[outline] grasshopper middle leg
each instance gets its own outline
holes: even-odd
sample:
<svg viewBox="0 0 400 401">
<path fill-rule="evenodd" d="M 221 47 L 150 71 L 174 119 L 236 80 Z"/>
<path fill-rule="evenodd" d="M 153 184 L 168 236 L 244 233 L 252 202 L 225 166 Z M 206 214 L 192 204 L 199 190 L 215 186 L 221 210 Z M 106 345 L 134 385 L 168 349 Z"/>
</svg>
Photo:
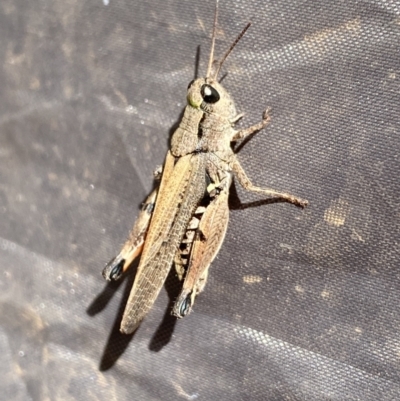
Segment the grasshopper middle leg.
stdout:
<svg viewBox="0 0 400 401">
<path fill-rule="evenodd" d="M 233 163 L 232 168 L 239 182 L 243 187 L 245 189 L 249 191 L 254 192 L 260 193 L 285 200 L 298 206 L 303 207 L 307 206 L 308 201 L 297 197 L 291 194 L 277 191 L 273 189 L 260 187 L 253 185 L 240 164 L 237 158 L 235 156 Z"/>
</svg>

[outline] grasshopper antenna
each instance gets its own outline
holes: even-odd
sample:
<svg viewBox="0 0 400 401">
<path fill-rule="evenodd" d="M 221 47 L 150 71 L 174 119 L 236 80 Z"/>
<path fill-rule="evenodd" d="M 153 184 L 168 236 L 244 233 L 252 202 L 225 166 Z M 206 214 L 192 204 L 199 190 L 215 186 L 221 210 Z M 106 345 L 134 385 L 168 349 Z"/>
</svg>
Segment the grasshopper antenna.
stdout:
<svg viewBox="0 0 400 401">
<path fill-rule="evenodd" d="M 212 41 L 211 47 L 209 60 L 206 77 L 210 77 L 213 61 L 214 56 L 215 40 L 217 27 L 218 13 L 218 5 L 219 1 L 217 0 L 216 1 L 215 10 L 213 26 Z"/>
<path fill-rule="evenodd" d="M 251 22 L 249 22 L 241 32 L 235 40 L 219 62 L 215 73 L 213 78 L 216 80 L 219 72 L 223 64 L 236 45 L 244 35 L 251 24 Z"/>
</svg>

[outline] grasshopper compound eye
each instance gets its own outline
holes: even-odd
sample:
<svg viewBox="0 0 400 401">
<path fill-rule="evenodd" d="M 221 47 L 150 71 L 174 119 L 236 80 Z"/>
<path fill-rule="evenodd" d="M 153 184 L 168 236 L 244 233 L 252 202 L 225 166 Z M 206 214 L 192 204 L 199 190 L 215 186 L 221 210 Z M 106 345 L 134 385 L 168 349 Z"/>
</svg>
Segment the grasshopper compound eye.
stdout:
<svg viewBox="0 0 400 401">
<path fill-rule="evenodd" d="M 207 84 L 204 84 L 201 88 L 201 95 L 203 99 L 206 103 L 213 104 L 219 101 L 220 97 L 219 93 L 211 86 Z"/>
</svg>

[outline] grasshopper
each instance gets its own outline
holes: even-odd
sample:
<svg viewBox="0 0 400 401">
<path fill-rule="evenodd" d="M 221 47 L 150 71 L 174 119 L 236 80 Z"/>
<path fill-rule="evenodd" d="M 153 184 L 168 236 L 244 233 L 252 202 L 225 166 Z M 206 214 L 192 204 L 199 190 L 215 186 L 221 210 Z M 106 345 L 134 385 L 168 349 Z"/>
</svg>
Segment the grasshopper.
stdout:
<svg viewBox="0 0 400 401">
<path fill-rule="evenodd" d="M 172 265 L 176 267 L 178 277 L 183 281 L 183 286 L 171 313 L 179 318 L 186 316 L 191 310 L 196 296 L 204 289 L 209 268 L 221 246 L 227 229 L 229 217 L 228 197 L 233 174 L 246 190 L 279 198 L 304 208 L 308 202 L 290 194 L 252 185 L 232 148 L 232 144 L 249 136 L 264 128 L 270 120 L 268 109 L 263 113 L 262 120 L 246 129 L 234 130 L 235 123 L 244 116 L 237 113 L 231 96 L 217 79 L 223 63 L 249 27 L 249 22 L 220 60 L 214 62 L 214 52 L 218 13 L 218 0 L 216 1 L 211 48 L 206 77 L 193 80 L 187 88 L 187 102 L 181 122 L 172 137 L 170 149 L 167 153 L 162 170 L 155 173 L 160 184 L 147 198 L 132 230 L 120 253 L 107 264 L 103 271 L 105 280 L 118 280 L 135 258 L 141 254 L 137 274 L 124 313 L 120 329 L 122 333 L 128 334 L 135 331 L 151 308 L 163 285 Z"/>
</svg>

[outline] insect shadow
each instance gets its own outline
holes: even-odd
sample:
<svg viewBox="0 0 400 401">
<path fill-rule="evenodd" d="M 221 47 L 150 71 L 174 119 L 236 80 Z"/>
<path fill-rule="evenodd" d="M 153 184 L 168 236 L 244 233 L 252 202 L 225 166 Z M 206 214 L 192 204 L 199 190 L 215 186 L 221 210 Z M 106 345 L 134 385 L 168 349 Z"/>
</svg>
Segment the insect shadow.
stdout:
<svg viewBox="0 0 400 401">
<path fill-rule="evenodd" d="M 122 298 L 111 330 L 100 361 L 99 366 L 99 371 L 105 371 L 111 368 L 125 351 L 136 332 L 129 335 L 123 334 L 119 331 L 120 325 L 120 321 L 124 312 L 124 308 L 131 290 L 138 265 L 138 261 L 134 261 L 126 276 L 119 281 L 107 282 L 103 290 L 93 301 L 89 306 L 85 312 L 90 316 L 94 316 L 102 311 L 107 305 L 111 299 L 118 290 L 124 281 L 125 282 L 125 286 Z"/>
</svg>

